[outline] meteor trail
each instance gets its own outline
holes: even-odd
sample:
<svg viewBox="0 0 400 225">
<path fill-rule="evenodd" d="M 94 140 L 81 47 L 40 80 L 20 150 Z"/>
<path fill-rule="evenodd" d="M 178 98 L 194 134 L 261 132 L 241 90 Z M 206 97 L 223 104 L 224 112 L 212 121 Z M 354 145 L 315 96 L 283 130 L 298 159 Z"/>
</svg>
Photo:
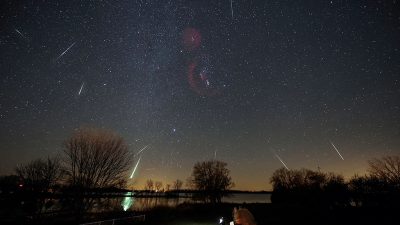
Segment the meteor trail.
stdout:
<svg viewBox="0 0 400 225">
<path fill-rule="evenodd" d="M 135 173 L 140 162 L 142 156 L 140 156 L 139 159 L 136 164 L 130 177 L 130 179 L 132 179 Z M 146 149 L 150 144 L 147 145 L 141 149 L 140 148 L 139 152 L 134 155 L 134 157 L 138 155 Z"/>
<path fill-rule="evenodd" d="M 139 153 L 138 151 L 134 156 L 137 156 L 138 155 L 146 149 L 147 149 L 147 147 L 151 144 L 147 145 L 140 150 L 139 149 Z"/>
<path fill-rule="evenodd" d="M 63 52 L 57 57 L 55 61 L 58 61 L 63 55 L 67 53 L 70 49 L 71 48 L 75 45 L 76 42 L 73 43 Z"/>
<path fill-rule="evenodd" d="M 288 171 L 289 169 L 283 161 L 279 156 L 279 154 L 278 156 L 275 152 L 275 155 L 278 159 L 284 166 Z"/>
<path fill-rule="evenodd" d="M 84 86 L 84 82 L 83 82 L 78 93 L 78 95 L 80 95 Z"/>
<path fill-rule="evenodd" d="M 130 177 L 130 179 L 132 179 L 140 162 L 141 158 L 141 157 L 140 155 L 139 159 L 136 164 L 132 173 Z"/>
<path fill-rule="evenodd" d="M 23 35 L 19 30 L 15 28 L 15 30 L 19 35 L 25 39 L 27 39 L 26 36 Z"/>
<path fill-rule="evenodd" d="M 230 1 L 231 5 L 230 3 L 231 7 L 231 16 L 233 20 L 233 4 L 232 6 L 233 3 L 232 2 L 233 0 Z"/>
<path fill-rule="evenodd" d="M 333 143 L 333 142 L 330 141 L 331 144 L 338 154 L 343 161 L 344 159 L 336 147 Z"/>
</svg>

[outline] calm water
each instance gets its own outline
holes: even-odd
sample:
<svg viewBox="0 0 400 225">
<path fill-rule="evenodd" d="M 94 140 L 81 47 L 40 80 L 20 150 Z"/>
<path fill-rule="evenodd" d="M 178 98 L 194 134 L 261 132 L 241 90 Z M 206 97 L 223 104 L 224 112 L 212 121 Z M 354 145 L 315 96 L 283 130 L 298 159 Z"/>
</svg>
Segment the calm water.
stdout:
<svg viewBox="0 0 400 225">
<path fill-rule="evenodd" d="M 174 207 L 180 204 L 185 203 L 195 203 L 195 201 L 188 197 L 173 198 L 157 197 L 129 197 L 130 193 L 127 197 L 121 197 L 101 198 L 95 199 L 95 202 L 91 211 L 95 212 L 99 212 L 116 211 L 123 210 L 128 211 L 132 210 L 139 211 L 151 209 L 155 207 L 161 206 L 165 206 Z M 238 194 L 233 194 L 222 199 L 223 203 L 235 203 L 239 204 L 246 203 L 271 203 L 271 194 L 267 193 L 258 194 L 250 193 L 242 193 Z M 61 210 L 61 206 L 56 199 L 53 205 L 48 211 L 54 211 Z M 184 196 L 183 194 L 180 196 Z"/>
<path fill-rule="evenodd" d="M 114 209 L 114 210 L 119 208 L 129 210 L 144 210 L 153 208 L 157 206 L 168 206 L 173 207 L 186 202 L 189 203 L 195 202 L 190 198 L 158 198 L 154 197 L 150 198 L 142 197 L 144 198 L 124 197 L 118 197 L 116 198 L 102 200 L 102 204 L 95 206 L 95 211 L 100 211 Z M 269 194 L 240 193 L 241 194 L 233 194 L 229 196 L 222 199 L 223 202 L 228 203 L 235 203 L 239 204 L 244 203 L 271 203 L 271 198 L 270 200 L 271 195 Z"/>
<path fill-rule="evenodd" d="M 239 194 L 233 194 L 232 196 L 226 197 L 223 198 L 223 202 L 230 203 L 271 203 L 271 194 L 261 194 L 245 193 L 241 193 Z"/>
</svg>

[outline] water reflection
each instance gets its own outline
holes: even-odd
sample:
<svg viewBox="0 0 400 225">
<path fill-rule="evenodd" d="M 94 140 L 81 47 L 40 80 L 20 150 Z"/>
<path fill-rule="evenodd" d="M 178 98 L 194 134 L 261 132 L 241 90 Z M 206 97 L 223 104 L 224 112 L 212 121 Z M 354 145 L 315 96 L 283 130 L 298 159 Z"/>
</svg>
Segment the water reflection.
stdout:
<svg viewBox="0 0 400 225">
<path fill-rule="evenodd" d="M 134 192 L 127 192 L 124 197 L 104 198 L 98 199 L 98 203 L 93 207 L 93 211 L 99 212 L 100 211 L 104 211 L 121 208 L 125 211 L 144 211 L 149 210 L 155 207 L 175 207 L 183 203 L 193 203 L 198 202 L 191 198 L 185 197 L 176 197 L 172 198 L 155 196 L 153 197 L 134 197 Z M 246 203 L 271 203 L 270 194 L 233 194 L 223 198 L 222 201 L 226 203 L 235 203 L 239 204 Z"/>
<path fill-rule="evenodd" d="M 135 198 L 130 196 L 132 196 L 132 192 L 127 192 L 125 195 L 125 197 L 121 203 L 121 207 L 122 206 L 124 211 L 126 211 L 131 207 L 134 202 Z"/>
<path fill-rule="evenodd" d="M 190 195 L 180 193 L 180 194 L 173 197 L 159 196 L 137 196 L 135 192 L 126 192 L 125 196 L 117 197 L 96 198 L 92 199 L 93 201 L 93 207 L 88 211 L 94 212 L 98 212 L 121 211 L 121 207 L 125 211 L 143 211 L 150 210 L 155 207 L 175 207 L 183 203 L 191 203 L 202 202 L 191 199 Z M 240 194 L 233 194 L 227 197 L 223 197 L 222 202 L 229 203 L 235 203 L 239 204 L 246 203 L 271 203 L 270 194 L 259 194 L 247 193 L 243 194 L 239 193 Z M 62 210 L 65 203 L 59 199 L 49 199 L 46 201 L 51 201 L 51 207 L 50 205 L 45 209 L 42 210 L 48 212 Z"/>
</svg>

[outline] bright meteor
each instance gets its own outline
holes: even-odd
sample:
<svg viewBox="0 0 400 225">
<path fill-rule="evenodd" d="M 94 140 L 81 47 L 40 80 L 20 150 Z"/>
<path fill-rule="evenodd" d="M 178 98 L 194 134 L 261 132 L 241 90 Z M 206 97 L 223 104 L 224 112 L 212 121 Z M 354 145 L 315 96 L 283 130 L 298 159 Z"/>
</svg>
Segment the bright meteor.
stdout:
<svg viewBox="0 0 400 225">
<path fill-rule="evenodd" d="M 139 159 L 136 164 L 130 177 L 130 179 L 132 179 L 135 173 L 140 162 L 142 156 L 140 156 Z M 147 145 L 138 151 L 134 156 L 134 157 L 138 155 L 148 148 L 148 146 L 151 144 L 149 144 Z"/>
<path fill-rule="evenodd" d="M 84 86 L 84 82 L 83 82 L 78 93 L 78 95 L 80 95 Z"/>
<path fill-rule="evenodd" d="M 22 34 L 19 30 L 15 28 L 15 30 L 19 35 L 25 39 L 27 39 L 25 35 Z"/>
<path fill-rule="evenodd" d="M 139 159 L 136 164 L 132 173 L 130 177 L 130 179 L 132 179 L 140 162 L 141 158 L 140 156 Z"/>
<path fill-rule="evenodd" d="M 279 154 L 278 156 L 275 152 L 275 155 L 278 159 L 283 165 L 288 171 L 289 169 L 283 161 L 279 156 Z"/>
<path fill-rule="evenodd" d="M 65 54 L 74 46 L 76 42 L 73 43 L 63 52 L 57 57 L 55 61 L 57 61 Z"/>
<path fill-rule="evenodd" d="M 338 154 L 343 161 L 344 159 L 336 147 L 333 143 L 333 142 L 330 141 L 331 144 Z"/>
</svg>

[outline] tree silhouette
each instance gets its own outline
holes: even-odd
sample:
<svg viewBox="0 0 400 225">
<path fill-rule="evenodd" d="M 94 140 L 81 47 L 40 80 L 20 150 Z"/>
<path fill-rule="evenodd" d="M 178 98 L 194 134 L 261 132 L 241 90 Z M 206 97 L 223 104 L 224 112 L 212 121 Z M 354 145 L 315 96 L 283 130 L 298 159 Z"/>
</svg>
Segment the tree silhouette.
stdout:
<svg viewBox="0 0 400 225">
<path fill-rule="evenodd" d="M 21 178 L 24 184 L 24 188 L 30 190 L 34 192 L 38 192 L 42 193 L 44 192 L 48 192 L 50 188 L 54 186 L 60 179 L 62 175 L 61 165 L 59 158 L 47 158 L 46 160 L 38 159 L 25 164 L 18 165 L 15 170 L 17 175 Z"/>
<path fill-rule="evenodd" d="M 219 161 L 211 160 L 213 161 L 198 162 L 195 164 L 193 169 L 192 174 L 189 180 L 192 186 L 200 192 L 202 197 L 204 201 L 208 201 L 212 203 L 219 203 L 224 195 L 226 195 L 226 191 L 230 189 L 234 185 L 230 176 L 230 172 L 227 168 L 227 163 Z"/>
<path fill-rule="evenodd" d="M 368 161 L 368 174 L 364 176 L 360 176 L 356 175 L 350 179 L 348 186 L 351 193 L 352 200 L 356 206 L 397 206 L 400 199 L 400 156 L 386 156 L 379 159 L 375 158 Z"/>
<path fill-rule="evenodd" d="M 183 181 L 182 181 L 179 179 L 178 179 L 174 181 L 173 185 L 173 189 L 176 191 L 182 190 L 181 189 L 183 185 Z"/>
<path fill-rule="evenodd" d="M 161 191 L 163 185 L 161 181 L 156 181 L 155 184 L 155 190 L 158 191 L 156 192 Z"/>
<path fill-rule="evenodd" d="M 382 199 L 378 195 L 379 192 L 381 194 L 385 192 L 385 183 L 376 177 L 367 175 L 361 176 L 355 175 L 350 179 L 348 183 L 348 187 L 351 193 L 351 197 L 354 204 L 359 207 L 362 206 L 372 206 L 381 204 Z"/>
<path fill-rule="evenodd" d="M 93 203 L 93 199 L 85 197 L 97 190 L 108 188 L 122 187 L 126 184 L 127 172 L 131 164 L 132 155 L 128 150 L 127 146 L 122 138 L 111 132 L 99 129 L 79 129 L 69 138 L 64 142 L 64 167 L 66 172 L 67 180 L 66 181 L 73 193 L 74 203 L 74 208 L 79 215 L 88 210 Z"/>
<path fill-rule="evenodd" d="M 285 168 L 280 168 L 274 172 L 270 180 L 273 186 L 273 193 L 271 197 L 271 201 L 277 203 L 297 203 L 311 205 L 346 206 L 349 202 L 347 191 L 347 186 L 344 180 L 343 176 L 330 173 L 323 173 L 318 171 L 314 171 L 306 169 L 296 170 L 288 170 Z"/>
<path fill-rule="evenodd" d="M 152 191 L 154 188 L 154 183 L 152 179 L 149 179 L 146 181 L 145 190 Z"/>
<path fill-rule="evenodd" d="M 375 177 L 382 181 L 386 182 L 392 186 L 398 188 L 400 188 L 400 156 L 385 156 L 380 159 L 376 158 L 373 159 L 368 161 L 369 166 L 368 170 L 371 176 Z"/>
<path fill-rule="evenodd" d="M 26 164 L 21 164 L 16 167 L 15 172 L 22 182 L 22 187 L 21 188 L 24 194 L 26 203 L 25 205 L 27 209 L 37 217 L 39 217 L 42 213 L 44 208 L 47 208 L 51 206 L 53 202 L 51 198 L 54 192 L 55 187 L 62 177 L 62 171 L 60 162 L 59 158 L 47 158 L 46 160 L 40 159 L 34 160 Z"/>
</svg>

